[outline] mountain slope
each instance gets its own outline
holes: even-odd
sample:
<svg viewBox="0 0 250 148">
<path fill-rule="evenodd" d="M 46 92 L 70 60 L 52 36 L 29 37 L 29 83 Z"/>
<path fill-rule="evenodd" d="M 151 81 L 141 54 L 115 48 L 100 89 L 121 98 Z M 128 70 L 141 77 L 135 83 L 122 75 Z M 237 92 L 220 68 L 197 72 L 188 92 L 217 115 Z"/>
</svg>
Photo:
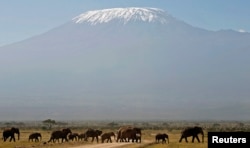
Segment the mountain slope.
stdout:
<svg viewBox="0 0 250 148">
<path fill-rule="evenodd" d="M 250 35 L 227 30 L 214 32 L 194 27 L 169 15 L 162 10 L 154 8 L 118 8 L 92 11 L 81 14 L 63 25 L 38 36 L 33 37 L 24 41 L 0 48 L 1 77 L 0 75 L 0 95 L 3 101 L 2 108 L 8 107 L 14 110 L 11 117 L 21 117 L 22 113 L 13 109 L 18 107 L 26 114 L 31 114 L 26 118 L 38 118 L 37 114 L 42 118 L 48 116 L 52 118 L 69 119 L 91 119 L 174 119 L 221 119 L 222 115 L 226 119 L 231 119 L 231 116 L 235 116 L 239 119 L 245 119 L 249 113 L 247 109 L 250 105 L 248 100 L 250 87 L 249 78 L 249 59 Z M 29 113 L 32 108 L 38 108 L 36 112 Z M 230 109 L 235 106 L 234 112 Z"/>
</svg>

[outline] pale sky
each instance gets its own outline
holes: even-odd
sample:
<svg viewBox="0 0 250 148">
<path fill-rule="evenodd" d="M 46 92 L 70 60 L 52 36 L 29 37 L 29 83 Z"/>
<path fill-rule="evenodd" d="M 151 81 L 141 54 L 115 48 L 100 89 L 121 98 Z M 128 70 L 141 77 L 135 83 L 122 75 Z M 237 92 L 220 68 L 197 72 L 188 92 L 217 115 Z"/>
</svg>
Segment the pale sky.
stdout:
<svg viewBox="0 0 250 148">
<path fill-rule="evenodd" d="M 249 119 L 250 93 L 249 64 L 250 46 L 248 33 L 234 33 L 230 34 L 226 31 L 219 33 L 213 31 L 225 30 L 232 30 L 240 32 L 250 32 L 250 0 L 244 0 L 106 0 L 0 0 L 0 52 L 1 59 L 0 82 L 0 114 L 1 120 L 25 119 L 68 118 L 94 119 L 103 118 L 123 118 L 123 113 L 129 111 L 127 118 L 152 118 L 188 119 L 192 118 L 199 119 Z M 118 7 L 152 7 L 164 10 L 175 18 L 193 26 L 191 31 L 202 30 L 194 27 L 210 30 L 205 32 L 218 35 L 208 38 L 196 37 L 197 33 L 193 36 L 193 40 L 202 39 L 191 45 L 188 39 L 191 34 L 179 35 L 176 39 L 171 36 L 176 34 L 173 29 L 159 38 L 152 39 L 149 31 L 144 40 L 132 35 L 125 38 L 126 42 L 115 42 L 107 36 L 113 33 L 111 28 L 101 35 L 92 30 L 92 34 L 98 34 L 98 38 L 92 38 L 93 42 L 78 42 L 80 38 L 87 39 L 89 34 L 81 33 L 81 36 L 73 35 L 75 38 L 60 39 L 68 34 L 59 35 L 53 32 L 52 28 L 67 29 L 59 27 L 86 11 L 112 8 Z M 23 41 L 23 40 L 42 34 L 45 36 L 38 36 L 39 42 Z M 46 48 L 44 45 L 54 39 L 59 39 L 56 43 L 56 48 L 48 44 Z M 156 28 L 154 36 L 161 34 Z M 132 43 L 122 47 L 120 43 Z M 100 42 L 100 40 L 108 38 L 107 42 Z M 168 44 L 164 42 L 166 38 L 170 40 Z M 20 44 L 13 44 L 22 40 Z M 124 37 L 123 31 L 120 37 Z M 2 46 L 12 44 L 13 46 Z M 69 26 L 74 24 L 68 23 Z"/>
<path fill-rule="evenodd" d="M 69 21 L 74 17 L 86 11 L 100 9 L 119 7 L 154 7 L 162 9 L 166 11 L 173 16 L 193 26 L 209 30 L 218 31 L 216 30 L 230 29 L 242 32 L 250 32 L 250 20 L 249 16 L 250 12 L 249 8 L 250 4 L 250 0 L 208 0 L 204 1 L 198 0 L 154 0 L 156 1 L 148 0 L 76 0 L 24 0 L 0 0 L 0 46 L 14 43 L 45 32 Z"/>
</svg>

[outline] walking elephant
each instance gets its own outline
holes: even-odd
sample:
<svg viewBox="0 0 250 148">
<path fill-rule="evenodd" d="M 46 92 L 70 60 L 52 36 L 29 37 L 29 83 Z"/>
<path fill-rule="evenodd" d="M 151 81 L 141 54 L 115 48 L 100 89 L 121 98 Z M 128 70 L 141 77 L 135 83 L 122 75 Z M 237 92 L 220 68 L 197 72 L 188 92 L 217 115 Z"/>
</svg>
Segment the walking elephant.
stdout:
<svg viewBox="0 0 250 148">
<path fill-rule="evenodd" d="M 73 141 L 75 141 L 73 140 L 78 141 L 79 135 L 78 133 L 72 133 L 68 135 L 68 139 Z"/>
<path fill-rule="evenodd" d="M 3 132 L 3 137 L 4 143 L 10 136 L 10 142 L 13 140 L 15 143 L 15 134 L 19 135 L 18 136 L 18 141 L 20 138 L 20 133 L 18 128 L 13 127 L 10 129 L 5 129 Z"/>
<path fill-rule="evenodd" d="M 36 133 L 31 133 L 29 136 L 29 141 L 32 140 L 32 143 L 34 138 L 35 142 L 38 142 L 39 140 L 39 136 L 40 138 L 40 142 L 42 139 L 41 133 L 35 132 Z"/>
<path fill-rule="evenodd" d="M 85 139 L 86 135 L 85 133 L 81 133 L 80 135 L 79 133 L 78 140 L 79 141 Z"/>
<path fill-rule="evenodd" d="M 87 141 L 88 137 L 92 137 L 92 142 L 93 142 L 95 138 L 98 144 L 99 141 L 98 140 L 98 135 L 99 137 L 102 133 L 102 131 L 100 130 L 93 129 L 89 128 L 85 133 L 85 141 Z"/>
<path fill-rule="evenodd" d="M 141 132 L 141 128 L 134 127 L 130 126 L 126 126 L 119 128 L 117 137 L 117 143 L 118 141 L 123 142 L 130 142 L 128 141 L 132 140 L 132 142 L 137 142 L 138 140 L 138 137 L 140 137 L 139 139 L 141 139 Z M 141 143 L 141 140 L 140 141 Z"/>
<path fill-rule="evenodd" d="M 162 133 L 158 133 L 155 137 L 156 144 L 157 142 L 158 144 L 160 140 L 162 140 L 162 144 L 165 143 L 166 143 L 166 139 L 167 139 L 169 144 L 169 137 L 166 133 L 160 134 Z"/>
<path fill-rule="evenodd" d="M 180 143 L 184 137 L 185 139 L 185 141 L 188 142 L 187 137 L 193 136 L 192 137 L 192 142 L 194 142 L 195 137 L 199 143 L 200 141 L 198 135 L 199 134 L 203 135 L 202 136 L 202 142 L 204 142 L 204 133 L 202 128 L 197 126 L 193 127 L 189 127 L 184 129 L 181 134 L 181 137 L 179 141 Z"/>
<path fill-rule="evenodd" d="M 115 140 L 115 133 L 113 132 L 109 132 L 107 133 L 103 133 L 101 136 L 101 140 L 103 144 L 106 139 L 108 144 L 108 142 L 112 143 L 111 137 L 113 136 Z"/>
<path fill-rule="evenodd" d="M 51 134 L 50 140 L 47 142 L 51 142 L 51 141 L 55 142 L 55 140 L 58 140 L 58 143 L 60 138 L 62 143 L 63 143 L 64 139 L 67 143 L 68 139 L 67 137 L 69 133 L 72 133 L 70 129 L 68 128 L 65 129 L 60 130 L 56 131 L 53 131 Z"/>
</svg>

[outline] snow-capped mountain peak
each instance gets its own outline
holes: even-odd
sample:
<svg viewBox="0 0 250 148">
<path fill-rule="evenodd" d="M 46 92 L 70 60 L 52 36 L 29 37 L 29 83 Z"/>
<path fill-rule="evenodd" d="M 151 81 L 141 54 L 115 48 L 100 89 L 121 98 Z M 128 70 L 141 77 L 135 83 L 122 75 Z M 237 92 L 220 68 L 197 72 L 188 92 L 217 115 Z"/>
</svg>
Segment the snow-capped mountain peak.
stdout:
<svg viewBox="0 0 250 148">
<path fill-rule="evenodd" d="M 166 16 L 168 16 L 168 14 L 162 10 L 157 8 L 143 8 L 133 7 L 129 7 L 127 8 L 118 8 L 106 9 L 90 11 L 84 13 L 79 15 L 72 19 L 74 23 L 89 23 L 93 25 L 110 22 L 110 21 L 117 20 L 122 23 L 125 24 L 131 21 L 135 21 L 152 22 L 158 22 L 162 24 L 166 24 L 168 22 Z"/>
</svg>

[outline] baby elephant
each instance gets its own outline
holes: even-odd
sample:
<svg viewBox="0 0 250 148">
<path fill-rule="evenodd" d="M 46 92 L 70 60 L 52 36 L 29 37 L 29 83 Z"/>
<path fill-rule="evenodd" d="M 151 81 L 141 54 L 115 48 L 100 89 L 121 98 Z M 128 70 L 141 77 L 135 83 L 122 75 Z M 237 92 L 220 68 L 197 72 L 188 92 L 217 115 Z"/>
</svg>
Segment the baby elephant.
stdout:
<svg viewBox="0 0 250 148">
<path fill-rule="evenodd" d="M 110 141 L 111 144 L 112 142 L 111 138 L 113 135 L 115 139 L 115 135 L 114 132 L 110 132 L 106 133 L 103 133 L 101 136 L 101 140 L 103 144 L 104 142 L 107 138 L 107 143 Z"/>
<path fill-rule="evenodd" d="M 75 141 L 73 140 L 78 141 L 79 135 L 78 133 L 71 133 L 68 135 L 68 139 L 73 141 Z"/>
<path fill-rule="evenodd" d="M 163 133 L 164 134 L 158 133 L 155 137 L 156 143 L 159 143 L 160 140 L 162 140 L 162 144 L 165 143 L 166 143 L 166 138 L 168 141 L 169 144 L 169 138 L 167 134 Z"/>
<path fill-rule="evenodd" d="M 40 133 L 36 132 L 35 133 L 31 133 L 29 136 L 29 141 L 32 140 L 32 143 L 34 138 L 35 142 L 38 142 L 39 140 L 39 136 L 40 138 L 40 142 L 42 139 L 42 137 Z"/>
</svg>

